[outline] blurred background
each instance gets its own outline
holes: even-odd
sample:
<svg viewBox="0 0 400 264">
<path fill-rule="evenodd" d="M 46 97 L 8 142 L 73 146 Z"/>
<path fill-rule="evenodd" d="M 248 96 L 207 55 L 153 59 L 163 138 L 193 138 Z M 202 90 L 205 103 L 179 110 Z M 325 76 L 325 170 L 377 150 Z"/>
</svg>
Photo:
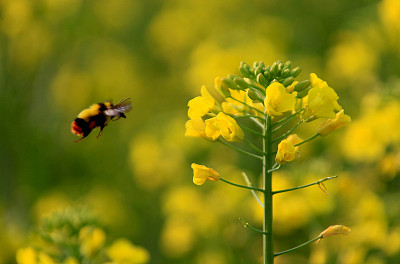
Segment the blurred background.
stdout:
<svg viewBox="0 0 400 264">
<path fill-rule="evenodd" d="M 184 137 L 188 100 L 200 94 L 201 84 L 212 88 L 215 77 L 238 72 L 239 61 L 263 61 L 268 65 L 277 60 L 289 60 L 304 69 L 299 78 L 304 80 L 313 71 L 337 91 L 340 103 L 353 120 L 352 125 L 301 147 L 301 159 L 287 165 L 274 176 L 274 188 L 286 188 L 313 182 L 323 177 L 338 175 L 338 179 L 326 182 L 329 197 L 316 186 L 277 196 L 274 209 L 276 251 L 282 251 L 313 238 L 330 225 L 343 224 L 353 229 L 348 237 L 333 237 L 277 258 L 276 263 L 310 263 L 371 264 L 398 263 L 400 256 L 400 47 L 400 2 L 396 0 L 258 1 L 158 0 L 144 1 L 112 0 L 0 0 L 0 263 L 15 263 L 15 250 L 29 245 L 31 233 L 43 217 L 65 207 L 84 206 L 96 214 L 107 232 L 107 241 L 122 236 L 148 250 L 151 263 L 261 263 L 262 237 L 244 228 L 237 218 L 242 217 L 255 227 L 262 227 L 261 209 L 249 192 L 218 182 L 195 186 L 192 182 L 191 163 L 205 164 L 219 171 L 223 177 L 238 183 L 242 182 L 241 171 L 245 171 L 254 183 L 260 182 L 260 164 L 216 143 Z M 81 110 L 94 103 L 112 99 L 116 102 L 127 97 L 132 98 L 133 108 L 126 118 L 106 127 L 102 136 L 96 138 L 97 130 L 81 142 L 72 143 L 78 138 L 70 133 L 71 122 Z M 300 135 L 312 135 L 313 125 L 297 130 Z"/>
</svg>

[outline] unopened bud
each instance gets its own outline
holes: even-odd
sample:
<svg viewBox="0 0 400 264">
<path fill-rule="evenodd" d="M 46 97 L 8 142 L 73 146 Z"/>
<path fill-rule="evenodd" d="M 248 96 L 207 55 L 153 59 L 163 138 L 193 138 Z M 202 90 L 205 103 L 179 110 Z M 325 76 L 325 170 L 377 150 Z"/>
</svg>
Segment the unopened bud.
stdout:
<svg viewBox="0 0 400 264">
<path fill-rule="evenodd" d="M 300 92 L 307 88 L 309 88 L 307 87 L 311 84 L 310 80 L 306 80 L 301 82 L 300 82 L 295 85 L 294 87 L 294 91 Z"/>
<path fill-rule="evenodd" d="M 288 69 L 284 69 L 281 74 L 281 78 L 285 78 L 289 76 L 290 70 Z"/>
<path fill-rule="evenodd" d="M 250 66 L 246 63 L 242 61 L 240 64 L 239 69 L 239 70 L 243 77 L 245 77 L 249 78 L 250 76 Z"/>
<path fill-rule="evenodd" d="M 251 88 L 247 90 L 247 93 L 248 97 L 254 101 L 264 102 L 265 97 L 262 93 L 257 90 L 253 88 Z"/>
<path fill-rule="evenodd" d="M 270 68 L 267 68 L 267 70 L 265 70 L 263 74 L 265 78 L 268 82 L 272 79 L 271 76 L 270 72 Z"/>
<path fill-rule="evenodd" d="M 284 65 L 284 70 L 286 68 L 287 69 L 291 69 L 292 65 L 292 61 L 287 61 Z"/>
<path fill-rule="evenodd" d="M 262 64 L 260 63 L 255 69 L 255 75 L 257 76 L 261 73 L 263 72 L 265 67 L 264 66 L 262 62 Z"/>
<path fill-rule="evenodd" d="M 232 80 L 242 89 L 245 89 L 249 87 L 249 83 L 244 80 L 243 78 L 237 77 Z"/>
<path fill-rule="evenodd" d="M 270 84 L 269 83 L 265 78 L 263 74 L 264 73 L 261 73 L 257 75 L 257 79 L 256 79 L 258 83 L 265 87 L 266 87 Z"/>
<path fill-rule="evenodd" d="M 297 67 L 295 68 L 290 71 L 290 75 L 294 77 L 294 78 L 298 76 L 302 70 L 300 67 Z"/>
<path fill-rule="evenodd" d="M 303 90 L 299 92 L 298 92 L 296 97 L 300 99 L 308 95 L 308 93 L 309 89 L 305 89 Z"/>
<path fill-rule="evenodd" d="M 226 78 L 222 78 L 222 86 L 228 89 L 238 90 L 242 90 L 241 89 L 232 79 Z"/>
<path fill-rule="evenodd" d="M 294 79 L 293 77 L 289 77 L 287 78 L 282 81 L 282 85 L 286 87 L 290 85 L 294 80 Z"/>
<path fill-rule="evenodd" d="M 271 77 L 275 77 L 277 75 L 278 71 L 278 67 L 277 62 L 274 62 L 271 67 L 270 71 Z"/>
</svg>

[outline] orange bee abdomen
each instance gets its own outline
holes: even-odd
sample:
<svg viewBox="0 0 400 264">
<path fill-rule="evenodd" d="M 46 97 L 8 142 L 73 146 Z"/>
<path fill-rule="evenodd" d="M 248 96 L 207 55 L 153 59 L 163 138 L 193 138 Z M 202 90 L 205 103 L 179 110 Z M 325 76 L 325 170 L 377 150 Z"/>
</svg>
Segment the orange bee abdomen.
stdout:
<svg viewBox="0 0 400 264">
<path fill-rule="evenodd" d="M 83 128 L 79 126 L 77 122 L 74 120 L 71 125 L 71 131 L 73 134 L 80 135 L 83 133 Z"/>
</svg>

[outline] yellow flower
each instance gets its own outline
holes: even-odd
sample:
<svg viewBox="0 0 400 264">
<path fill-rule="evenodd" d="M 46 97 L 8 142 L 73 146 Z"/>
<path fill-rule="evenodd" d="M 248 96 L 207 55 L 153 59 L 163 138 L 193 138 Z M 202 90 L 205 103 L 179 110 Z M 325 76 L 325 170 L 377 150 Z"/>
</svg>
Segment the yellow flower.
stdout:
<svg viewBox="0 0 400 264">
<path fill-rule="evenodd" d="M 283 114 L 281 113 L 288 111 L 293 110 L 295 105 L 296 101 L 295 95 L 288 93 L 283 85 L 278 82 L 274 82 L 267 87 L 266 92 L 266 96 L 264 102 L 265 107 L 265 111 L 268 115 L 273 116 L 278 116 Z"/>
<path fill-rule="evenodd" d="M 327 228 L 327 229 L 320 233 L 320 237 L 322 237 L 316 242 L 318 243 L 321 239 L 329 236 L 338 235 L 347 235 L 350 233 L 351 229 L 345 226 L 341 225 L 333 225 Z"/>
<path fill-rule="evenodd" d="M 65 264 L 79 264 L 78 260 L 73 257 L 69 257 L 62 263 Z"/>
<path fill-rule="evenodd" d="M 133 245 L 130 241 L 126 239 L 120 238 L 111 245 L 106 252 L 107 256 L 111 259 L 113 264 L 143 264 L 148 262 L 150 258 L 148 251 L 142 247 Z"/>
<path fill-rule="evenodd" d="M 292 135 L 291 135 L 286 139 L 281 141 L 278 146 L 278 151 L 275 158 L 276 163 L 280 164 L 284 164 L 295 159 L 295 158 L 298 153 L 298 147 L 295 147 L 295 145 L 303 141 L 302 140 L 302 139 L 295 134 Z"/>
<path fill-rule="evenodd" d="M 194 163 L 192 163 L 191 167 L 192 167 L 194 175 L 193 178 L 193 183 L 197 185 L 202 185 L 207 180 L 213 181 L 217 181 L 220 179 L 220 175 L 218 172 L 211 168 L 209 168 L 203 165 L 199 165 Z"/>
<path fill-rule="evenodd" d="M 79 238 L 81 242 L 81 245 L 80 250 L 82 254 L 89 257 L 93 256 L 97 253 L 100 248 L 104 246 L 106 238 L 105 232 L 101 229 L 99 228 L 95 228 L 91 226 L 85 226 L 80 230 L 79 234 Z"/>
<path fill-rule="evenodd" d="M 231 117 L 221 112 L 217 116 L 206 120 L 205 123 L 206 124 L 205 131 L 206 137 L 215 140 L 221 135 L 225 138 L 224 139 L 230 142 L 238 142 L 242 141 L 244 137 L 244 133 L 235 120 Z"/>
<path fill-rule="evenodd" d="M 341 111 L 337 113 L 335 118 L 333 119 L 328 119 L 322 122 L 319 127 L 318 129 L 318 133 L 322 136 L 326 136 L 327 135 L 331 132 L 342 127 L 349 125 L 351 122 L 351 117 L 347 115 L 344 114 L 344 110 L 341 110 Z"/>
<path fill-rule="evenodd" d="M 343 108 L 336 102 L 339 98 L 334 90 L 324 81 L 318 78 L 315 73 L 311 73 L 310 76 L 311 84 L 312 88 L 308 91 L 307 105 L 306 109 L 303 115 L 303 119 L 307 119 L 313 117 L 331 118 L 335 118 L 335 110 L 339 111 Z"/>
<path fill-rule="evenodd" d="M 16 259 L 18 264 L 53 264 L 55 263 L 51 257 L 46 254 L 42 252 L 37 252 L 31 247 L 27 247 L 25 248 L 19 249 L 16 254 Z"/>
<path fill-rule="evenodd" d="M 214 106 L 215 105 L 215 101 L 214 99 L 208 91 L 204 84 L 201 88 L 201 96 L 196 97 L 190 100 L 188 103 L 189 108 L 188 113 L 189 118 L 196 118 L 201 117 L 208 113 Z"/>
<path fill-rule="evenodd" d="M 37 254 L 35 250 L 31 247 L 25 247 L 27 248 L 22 248 L 17 251 L 16 255 L 16 259 L 18 264 L 36 264 L 37 261 L 36 260 Z"/>
<path fill-rule="evenodd" d="M 202 118 L 200 117 L 196 117 L 198 118 L 193 118 L 187 121 L 185 125 L 186 130 L 185 131 L 185 136 L 190 137 L 196 137 L 207 138 L 205 132 L 205 124 Z"/>
</svg>

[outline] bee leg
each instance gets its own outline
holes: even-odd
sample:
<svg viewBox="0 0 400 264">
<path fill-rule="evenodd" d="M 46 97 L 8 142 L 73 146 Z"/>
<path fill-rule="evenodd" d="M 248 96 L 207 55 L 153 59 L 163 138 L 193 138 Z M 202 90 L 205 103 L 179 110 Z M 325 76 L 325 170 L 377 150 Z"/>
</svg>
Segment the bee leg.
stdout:
<svg viewBox="0 0 400 264">
<path fill-rule="evenodd" d="M 83 136 L 79 139 L 72 142 L 76 142 L 80 141 L 86 137 L 88 135 L 85 135 Z"/>
<path fill-rule="evenodd" d="M 105 126 L 105 125 L 101 126 L 100 125 L 100 130 L 97 136 L 97 139 L 101 134 L 102 136 L 102 132 Z"/>
</svg>

